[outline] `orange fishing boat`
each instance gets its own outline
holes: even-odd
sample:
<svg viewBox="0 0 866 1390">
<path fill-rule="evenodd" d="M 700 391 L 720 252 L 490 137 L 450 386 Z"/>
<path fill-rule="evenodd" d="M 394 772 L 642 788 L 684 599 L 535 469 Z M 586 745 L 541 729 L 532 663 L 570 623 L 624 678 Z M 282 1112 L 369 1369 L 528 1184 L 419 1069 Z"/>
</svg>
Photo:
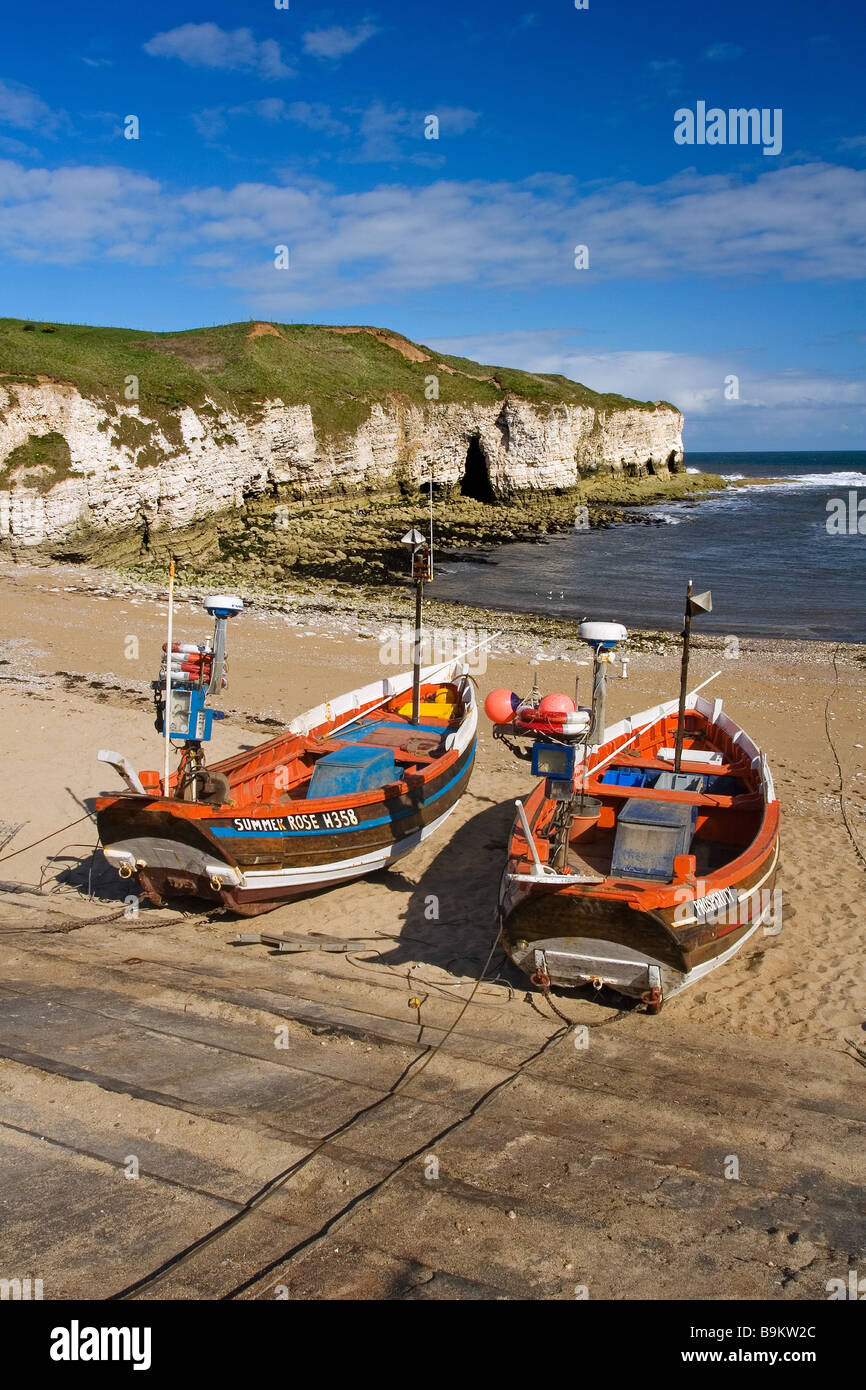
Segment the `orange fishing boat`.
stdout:
<svg viewBox="0 0 866 1390">
<path fill-rule="evenodd" d="M 520 801 L 509 840 L 499 902 L 503 944 L 510 957 L 540 985 L 609 987 L 657 1012 L 664 1001 L 725 963 L 758 931 L 777 932 L 780 924 L 775 882 L 779 853 L 779 807 L 766 757 L 716 700 L 688 691 L 688 623 L 706 595 L 694 598 L 689 590 L 681 696 L 604 728 L 605 667 L 626 631 L 616 624 L 582 624 L 581 633 L 595 649 L 593 708 L 580 710 L 563 695 L 519 702 L 510 692 L 496 691 L 487 699 L 495 734 L 533 762 L 533 771 L 543 779 L 524 803 Z"/>
<path fill-rule="evenodd" d="M 158 729 L 165 739 L 164 769 L 136 772 L 122 755 L 104 749 L 98 756 L 124 779 L 126 790 L 96 798 L 97 825 L 106 859 L 156 904 L 184 897 L 221 904 L 242 915 L 256 915 L 287 901 L 384 868 L 406 854 L 441 827 L 456 806 L 469 781 L 475 756 L 477 711 L 474 688 L 462 655 L 438 666 L 420 667 L 420 592 L 428 560 L 419 535 L 412 532 L 417 597 L 414 669 L 337 697 L 298 716 L 281 735 L 249 751 L 206 766 L 203 749 L 221 712 L 208 707 L 208 697 L 224 688 L 226 624 L 244 605 L 235 597 L 216 595 L 204 601 L 215 622 L 214 637 L 202 644 L 174 643 L 171 626 L 173 569 L 169 597 L 169 632 L 159 681 L 154 682 Z M 177 772 L 169 771 L 171 747 L 181 752 Z"/>
<path fill-rule="evenodd" d="M 221 904 L 243 915 L 255 915 L 287 901 L 387 867 L 438 830 L 456 806 L 469 781 L 474 760 L 477 713 L 472 683 L 458 661 L 445 669 L 422 671 L 420 721 L 412 723 L 412 672 L 379 681 L 309 711 L 292 721 L 285 733 L 252 750 L 202 768 L 192 781 L 182 765 L 164 787 L 158 771 L 135 773 L 114 753 L 100 755 L 120 770 L 128 789 L 96 798 L 97 823 L 105 855 L 124 877 L 133 877 L 151 902 L 189 897 Z"/>
</svg>

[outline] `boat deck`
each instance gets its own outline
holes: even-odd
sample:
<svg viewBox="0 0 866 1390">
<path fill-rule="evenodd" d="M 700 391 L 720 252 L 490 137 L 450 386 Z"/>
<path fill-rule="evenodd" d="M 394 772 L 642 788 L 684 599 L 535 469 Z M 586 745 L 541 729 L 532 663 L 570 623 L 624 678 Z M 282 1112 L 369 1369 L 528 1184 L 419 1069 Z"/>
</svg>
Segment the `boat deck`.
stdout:
<svg viewBox="0 0 866 1390">
<path fill-rule="evenodd" d="M 445 740 L 451 726 L 447 720 L 436 721 L 426 718 L 415 726 L 409 719 L 390 714 L 385 717 L 374 715 L 360 721 L 346 732 L 346 742 L 391 748 L 400 760 L 425 762 L 442 755 L 445 751 Z"/>
</svg>

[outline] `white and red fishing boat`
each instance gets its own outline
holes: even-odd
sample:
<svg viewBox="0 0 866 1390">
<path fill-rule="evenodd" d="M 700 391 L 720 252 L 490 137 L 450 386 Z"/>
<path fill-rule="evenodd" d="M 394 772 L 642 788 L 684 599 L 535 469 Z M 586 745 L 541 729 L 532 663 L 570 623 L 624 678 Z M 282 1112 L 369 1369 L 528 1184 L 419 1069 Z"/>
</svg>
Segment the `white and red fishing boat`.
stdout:
<svg viewBox="0 0 866 1390">
<path fill-rule="evenodd" d="M 207 707 L 207 696 L 223 687 L 226 621 L 243 606 L 238 598 L 215 596 L 204 603 L 215 619 L 214 639 L 201 645 L 166 642 L 162 675 L 156 683 L 157 725 L 165 740 L 165 770 L 135 772 L 123 756 L 103 750 L 99 758 L 115 767 L 127 785 L 125 791 L 96 798 L 97 823 L 105 856 L 153 902 L 189 897 L 221 904 L 243 915 L 255 915 L 282 903 L 389 866 L 436 831 L 455 808 L 469 781 L 475 755 L 477 712 L 474 690 L 463 656 L 422 670 L 417 629 L 413 670 L 339 696 L 295 718 L 284 733 L 258 747 L 206 767 L 202 750 L 218 712 Z M 182 747 L 178 771 L 169 772 L 169 745 Z"/>
<path fill-rule="evenodd" d="M 500 889 L 502 940 L 508 955 L 540 985 L 608 987 L 639 1000 L 650 1010 L 729 960 L 756 932 L 780 929 L 775 881 L 779 852 L 779 807 L 768 762 L 754 742 L 715 700 L 687 689 L 690 614 L 709 607 L 709 595 L 693 596 L 689 586 L 680 696 L 604 727 L 605 668 L 626 632 L 616 623 L 584 623 L 579 631 L 595 650 L 592 708 L 579 709 L 566 695 L 540 697 L 537 690 L 524 702 L 508 691 L 493 691 L 485 704 L 497 734 L 520 756 L 532 757 L 533 772 L 542 779 L 525 802 L 518 801 Z"/>
</svg>

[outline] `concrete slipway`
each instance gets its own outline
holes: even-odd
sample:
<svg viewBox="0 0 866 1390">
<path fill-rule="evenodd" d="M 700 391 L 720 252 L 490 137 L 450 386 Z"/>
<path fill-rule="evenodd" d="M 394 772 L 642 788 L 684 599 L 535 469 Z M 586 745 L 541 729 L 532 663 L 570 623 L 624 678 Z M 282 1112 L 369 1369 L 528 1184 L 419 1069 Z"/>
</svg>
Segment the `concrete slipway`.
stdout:
<svg viewBox="0 0 866 1390">
<path fill-rule="evenodd" d="M 372 916 L 341 910 L 341 889 L 317 900 L 319 939 L 364 939 L 361 950 L 271 955 L 264 945 L 231 945 L 238 928 L 292 933 L 290 908 L 250 924 L 146 910 L 126 921 L 115 902 L 39 896 L 8 882 L 0 887 L 0 1172 L 0 1274 L 43 1278 L 44 1298 L 105 1297 L 124 1291 L 132 1298 L 457 1299 L 692 1298 L 825 1299 L 827 1280 L 846 1277 L 866 1245 L 862 1182 L 864 1093 L 857 1061 L 807 1047 L 707 1031 L 666 1011 L 654 1018 L 560 995 L 555 1002 L 587 1031 L 575 1034 L 498 962 L 438 1051 L 489 951 L 492 926 L 467 927 L 457 948 L 417 910 L 399 939 L 376 938 Z M 376 893 L 409 888 L 389 873 L 363 887 L 372 911 Z"/>
</svg>

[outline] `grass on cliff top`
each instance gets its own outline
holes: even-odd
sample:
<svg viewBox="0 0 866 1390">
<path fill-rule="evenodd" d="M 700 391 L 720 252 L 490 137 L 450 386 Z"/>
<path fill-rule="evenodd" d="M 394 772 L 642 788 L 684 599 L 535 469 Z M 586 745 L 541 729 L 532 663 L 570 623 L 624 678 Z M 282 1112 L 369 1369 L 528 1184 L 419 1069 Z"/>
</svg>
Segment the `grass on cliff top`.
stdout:
<svg viewBox="0 0 866 1390">
<path fill-rule="evenodd" d="M 14 483 L 36 488 L 39 492 L 47 492 L 54 484 L 71 475 L 71 457 L 69 447 L 65 437 L 56 431 L 40 436 L 29 434 L 27 441 L 16 447 L 6 458 L 0 467 L 0 487 L 8 487 Z"/>
<path fill-rule="evenodd" d="M 144 331 L 73 324 L 46 325 L 14 319 L 0 319 L 0 383 L 14 391 L 14 381 L 36 382 L 40 377 L 72 384 L 84 395 L 111 404 L 131 405 L 124 393 L 129 376 L 137 377 L 141 413 L 166 425 L 182 406 L 202 407 L 208 399 L 233 414 L 255 418 L 266 399 L 278 399 L 290 405 L 309 403 L 317 429 L 328 437 L 354 431 L 366 420 L 374 403 L 395 395 L 423 407 L 428 377 L 437 377 L 440 403 L 492 404 L 512 394 L 539 404 L 577 404 L 603 410 L 630 408 L 653 411 L 657 404 L 596 392 L 566 378 L 481 365 L 466 359 L 439 354 L 386 330 L 349 331 L 322 325 L 243 322 L 175 333 L 152 334 Z"/>
</svg>

